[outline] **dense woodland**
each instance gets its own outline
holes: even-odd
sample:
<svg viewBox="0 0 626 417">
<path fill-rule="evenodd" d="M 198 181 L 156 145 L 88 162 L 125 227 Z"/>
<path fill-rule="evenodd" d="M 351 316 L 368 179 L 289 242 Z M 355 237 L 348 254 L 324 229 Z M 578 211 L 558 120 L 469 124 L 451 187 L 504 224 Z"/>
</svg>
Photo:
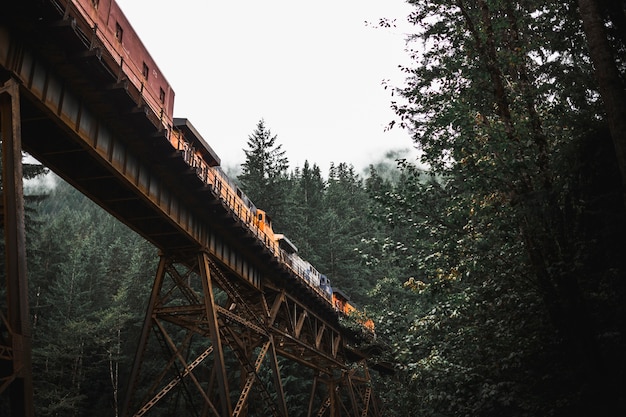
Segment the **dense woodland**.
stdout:
<svg viewBox="0 0 626 417">
<path fill-rule="evenodd" d="M 347 164 L 338 162 L 325 174 L 314 163 L 292 168 L 278 138 L 261 119 L 250 135 L 238 181 L 250 198 L 273 216 L 275 230 L 285 233 L 299 247 L 302 256 L 323 272 L 375 320 L 378 341 L 388 346 L 379 359 L 394 365 L 394 375 L 375 375 L 375 390 L 387 416 L 626 416 L 626 33 L 626 0 L 535 1 L 495 0 L 411 0 L 414 31 L 407 46 L 412 58 L 403 86 L 387 86 L 398 118 L 389 127 L 410 129 L 422 160 L 398 160 L 396 165 L 374 164 L 362 172 Z M 33 322 L 35 391 L 38 416 L 115 416 L 158 259 L 156 250 L 61 181 L 55 187 L 30 191 L 46 197 L 30 199 L 28 215 L 28 260 Z M 307 415 L 296 405 L 290 416 Z M 395 23 L 381 18 L 381 28 Z"/>
</svg>

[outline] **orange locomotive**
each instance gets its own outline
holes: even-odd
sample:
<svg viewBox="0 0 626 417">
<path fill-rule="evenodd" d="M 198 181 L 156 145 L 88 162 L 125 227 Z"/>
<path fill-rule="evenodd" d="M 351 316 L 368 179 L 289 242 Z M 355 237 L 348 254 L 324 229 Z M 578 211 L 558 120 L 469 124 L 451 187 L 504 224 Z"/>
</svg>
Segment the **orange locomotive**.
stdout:
<svg viewBox="0 0 626 417">
<path fill-rule="evenodd" d="M 357 321 L 363 325 L 366 329 L 373 333 L 374 331 L 374 321 L 368 318 L 360 311 L 350 302 L 350 298 L 342 291 L 337 288 L 333 289 L 332 298 L 333 304 L 335 309 L 340 312 L 349 317 L 355 317 Z"/>
</svg>

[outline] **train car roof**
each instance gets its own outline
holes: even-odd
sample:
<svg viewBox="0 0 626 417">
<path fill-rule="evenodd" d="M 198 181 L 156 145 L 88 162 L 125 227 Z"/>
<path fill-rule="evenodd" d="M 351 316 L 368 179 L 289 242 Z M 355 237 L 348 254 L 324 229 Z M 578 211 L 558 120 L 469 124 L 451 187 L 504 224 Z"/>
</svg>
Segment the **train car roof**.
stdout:
<svg viewBox="0 0 626 417">
<path fill-rule="evenodd" d="M 286 236 L 282 235 L 278 235 L 279 246 L 283 249 L 289 253 L 294 253 L 299 252 L 297 248 Z"/>
<path fill-rule="evenodd" d="M 350 301 L 350 297 L 344 292 L 341 290 L 337 288 L 333 287 L 333 293 L 336 294 L 337 294 L 343 298 L 347 301 Z"/>
<path fill-rule="evenodd" d="M 185 136 L 186 139 L 191 141 L 194 146 L 204 154 L 207 163 L 211 166 L 217 166 L 221 164 L 220 158 L 195 128 L 187 118 L 173 118 L 174 126 L 181 130 Z"/>
</svg>

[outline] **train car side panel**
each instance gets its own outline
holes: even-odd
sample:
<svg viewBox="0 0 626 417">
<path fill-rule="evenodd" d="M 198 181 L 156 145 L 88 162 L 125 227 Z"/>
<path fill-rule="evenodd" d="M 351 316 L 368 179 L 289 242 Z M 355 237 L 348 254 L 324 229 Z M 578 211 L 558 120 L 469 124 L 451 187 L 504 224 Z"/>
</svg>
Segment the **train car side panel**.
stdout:
<svg viewBox="0 0 626 417">
<path fill-rule="evenodd" d="M 124 77 L 140 91 L 146 103 L 156 115 L 160 117 L 165 126 L 170 126 L 173 120 L 174 92 L 121 9 L 114 0 L 71 0 L 74 9 L 78 11 L 90 24 L 100 43 L 109 53 L 122 69 L 122 74 L 117 75 L 121 78 Z"/>
<path fill-rule="evenodd" d="M 123 70 L 136 87 L 140 88 L 147 103 L 154 109 L 159 109 L 161 117 L 165 117 L 168 125 L 172 125 L 174 102 L 174 92 L 128 20 L 114 0 L 113 0 L 107 24 L 108 37 L 114 45 L 118 46 L 117 50 L 120 55 L 125 58 Z"/>
</svg>

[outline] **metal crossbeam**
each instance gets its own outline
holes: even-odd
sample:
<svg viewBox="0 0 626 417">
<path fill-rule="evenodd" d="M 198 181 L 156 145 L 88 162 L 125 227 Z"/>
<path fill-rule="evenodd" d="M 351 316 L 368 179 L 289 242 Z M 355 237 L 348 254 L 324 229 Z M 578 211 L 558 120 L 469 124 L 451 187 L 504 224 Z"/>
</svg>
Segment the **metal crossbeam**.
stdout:
<svg viewBox="0 0 626 417">
<path fill-rule="evenodd" d="M 185 367 L 184 371 L 173 379 L 166 385 L 151 399 L 138 411 L 134 415 L 135 417 L 139 417 L 143 416 L 147 412 L 159 401 L 169 392 L 176 386 L 197 366 L 213 351 L 213 347 L 211 345 L 195 360 L 191 363 Z"/>
<path fill-rule="evenodd" d="M 254 368 L 254 372 L 249 372 L 239 398 L 234 408 L 233 413 L 233 417 L 238 417 L 241 413 L 244 408 L 247 399 L 253 384 L 258 377 L 257 373 L 260 369 L 262 363 L 270 347 L 271 342 L 266 342 L 263 346 L 256 360 Z"/>
</svg>

